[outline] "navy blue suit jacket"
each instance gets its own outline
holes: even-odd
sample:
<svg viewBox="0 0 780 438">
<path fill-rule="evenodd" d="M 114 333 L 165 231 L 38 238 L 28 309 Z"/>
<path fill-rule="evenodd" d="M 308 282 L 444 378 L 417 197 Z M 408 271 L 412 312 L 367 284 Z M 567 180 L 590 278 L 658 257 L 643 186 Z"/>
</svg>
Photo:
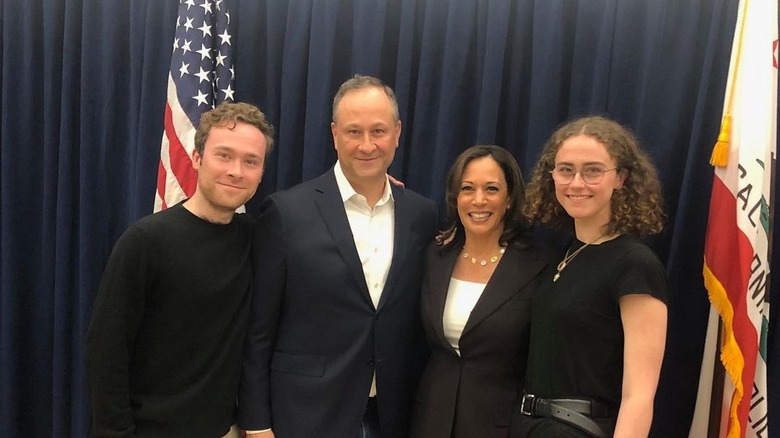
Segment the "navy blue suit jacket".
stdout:
<svg viewBox="0 0 780 438">
<path fill-rule="evenodd" d="M 407 190 L 394 187 L 395 219 L 393 259 L 378 307 L 374 310 L 334 173 L 332 169 L 319 177 L 287 190 L 269 196 L 262 204 L 257 226 L 254 249 L 254 294 L 252 314 L 246 345 L 239 399 L 239 426 L 251 430 L 273 428 L 276 438 L 357 437 L 373 376 L 376 371 L 380 424 L 383 438 L 406 438 L 416 386 L 424 365 L 426 350 L 419 317 L 419 298 L 425 250 L 436 231 L 437 214 L 435 203 Z"/>
</svg>

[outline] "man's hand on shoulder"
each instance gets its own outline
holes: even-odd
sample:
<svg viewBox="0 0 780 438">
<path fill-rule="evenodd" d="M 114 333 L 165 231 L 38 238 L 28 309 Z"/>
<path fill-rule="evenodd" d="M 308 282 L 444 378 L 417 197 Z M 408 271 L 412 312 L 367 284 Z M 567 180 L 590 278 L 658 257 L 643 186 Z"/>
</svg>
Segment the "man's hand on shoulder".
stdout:
<svg viewBox="0 0 780 438">
<path fill-rule="evenodd" d="M 393 175 L 387 174 L 388 179 L 390 183 L 396 186 L 401 188 L 405 188 L 405 186 L 404 182 L 397 179 L 392 176 Z"/>
<path fill-rule="evenodd" d="M 241 434 L 242 438 L 275 438 L 274 434 L 271 428 L 269 430 L 258 432 L 251 432 L 251 433 L 244 430 L 241 431 Z"/>
</svg>

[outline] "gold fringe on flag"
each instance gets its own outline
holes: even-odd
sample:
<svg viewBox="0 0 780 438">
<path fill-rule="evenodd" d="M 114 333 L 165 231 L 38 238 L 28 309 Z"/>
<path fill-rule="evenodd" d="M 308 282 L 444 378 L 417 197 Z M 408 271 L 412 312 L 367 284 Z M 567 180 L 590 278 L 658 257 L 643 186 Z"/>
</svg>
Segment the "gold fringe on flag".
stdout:
<svg viewBox="0 0 780 438">
<path fill-rule="evenodd" d="M 709 299 L 722 318 L 724 331 L 721 343 L 721 360 L 735 387 L 735 392 L 731 400 L 729 411 L 732 422 L 727 434 L 727 438 L 739 438 L 741 433 L 741 426 L 737 420 L 738 416 L 737 411 L 745 392 L 742 380 L 742 375 L 745 364 L 744 356 L 735 338 L 733 325 L 734 311 L 724 286 L 710 269 L 706 262 L 706 255 L 703 270 L 703 274 L 705 286 L 708 291 Z"/>
<path fill-rule="evenodd" d="M 723 118 L 720 131 L 717 142 L 715 143 L 710 160 L 710 165 L 720 167 L 725 167 L 728 163 L 731 128 L 731 114 L 726 114 Z"/>
</svg>

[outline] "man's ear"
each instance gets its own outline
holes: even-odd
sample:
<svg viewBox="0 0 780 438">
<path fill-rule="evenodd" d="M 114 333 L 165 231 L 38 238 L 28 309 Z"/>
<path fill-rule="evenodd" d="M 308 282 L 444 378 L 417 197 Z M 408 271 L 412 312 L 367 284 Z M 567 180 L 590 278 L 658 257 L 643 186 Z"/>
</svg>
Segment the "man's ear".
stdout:
<svg viewBox="0 0 780 438">
<path fill-rule="evenodd" d="M 338 146 L 336 138 L 336 123 L 332 121 L 330 125 L 333 141 L 334 149 L 338 150 Z"/>
<path fill-rule="evenodd" d="M 200 169 L 202 156 L 201 155 L 197 150 L 198 149 L 193 149 L 193 151 L 191 155 L 192 167 L 192 168 L 196 170 Z"/>
</svg>

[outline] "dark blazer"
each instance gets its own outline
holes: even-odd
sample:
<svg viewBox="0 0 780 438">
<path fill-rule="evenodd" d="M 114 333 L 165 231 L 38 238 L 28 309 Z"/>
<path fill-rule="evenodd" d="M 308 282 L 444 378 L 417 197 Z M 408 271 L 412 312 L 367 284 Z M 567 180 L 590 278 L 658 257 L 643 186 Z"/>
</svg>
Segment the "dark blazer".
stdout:
<svg viewBox="0 0 780 438">
<path fill-rule="evenodd" d="M 376 370 L 380 424 L 383 438 L 407 437 L 414 395 L 424 363 L 426 350 L 419 317 L 419 299 L 425 249 L 436 231 L 437 211 L 434 203 L 408 190 L 394 187 L 395 219 L 393 259 L 377 311 L 373 306 L 334 173 L 332 169 L 321 176 L 288 190 L 271 195 L 263 201 L 256 231 L 254 250 L 254 295 L 252 313 L 245 351 L 239 400 L 239 426 L 253 431 L 272 427 L 277 438 L 306 438 L 317 437 L 354 438 L 359 432 L 373 376 Z"/>
<path fill-rule="evenodd" d="M 551 253 L 546 249 L 535 246 L 524 250 L 508 247 L 470 315 L 459 342 L 461 356 L 457 355 L 444 335 L 442 319 L 450 280 L 459 251 L 453 250 L 442 254 L 441 247 L 432 243 L 427 252 L 427 269 L 422 291 L 421 310 L 426 337 L 432 351 L 416 396 L 412 436 L 422 438 L 478 437 L 482 438 L 507 437 L 512 408 L 522 389 L 522 381 L 525 374 L 529 339 L 531 294 L 539 281 L 552 279 Z"/>
</svg>

